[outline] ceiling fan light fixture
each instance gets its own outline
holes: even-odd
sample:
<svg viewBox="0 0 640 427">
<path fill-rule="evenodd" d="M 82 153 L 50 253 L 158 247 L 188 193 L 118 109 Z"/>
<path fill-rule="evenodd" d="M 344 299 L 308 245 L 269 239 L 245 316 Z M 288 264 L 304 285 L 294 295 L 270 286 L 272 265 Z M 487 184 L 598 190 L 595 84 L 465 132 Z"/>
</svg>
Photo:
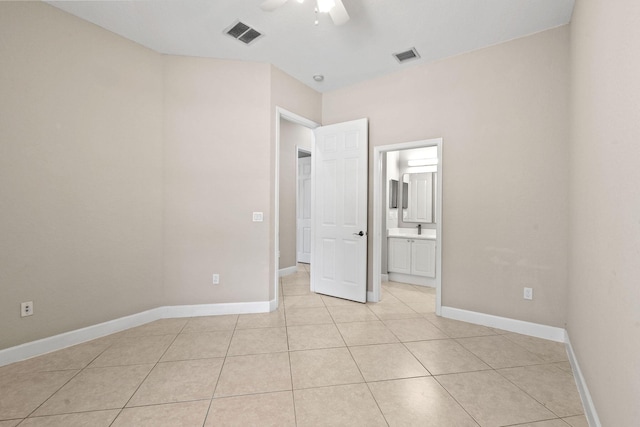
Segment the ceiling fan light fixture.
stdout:
<svg viewBox="0 0 640 427">
<path fill-rule="evenodd" d="M 323 13 L 327 13 L 331 11 L 335 6 L 336 5 L 335 0 L 317 0 L 318 10 L 319 12 Z"/>
</svg>

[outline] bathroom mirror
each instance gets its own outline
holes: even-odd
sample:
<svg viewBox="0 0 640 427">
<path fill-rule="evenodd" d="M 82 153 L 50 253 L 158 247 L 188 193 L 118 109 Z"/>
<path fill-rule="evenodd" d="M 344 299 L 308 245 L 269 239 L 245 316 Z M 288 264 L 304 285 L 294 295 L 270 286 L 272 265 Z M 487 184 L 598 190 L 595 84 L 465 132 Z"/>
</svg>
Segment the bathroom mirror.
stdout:
<svg viewBox="0 0 640 427">
<path fill-rule="evenodd" d="M 403 212 L 402 217 L 404 222 L 432 223 L 436 223 L 435 212 L 435 202 L 436 172 L 425 172 L 423 173 L 407 173 L 403 174 L 403 192 L 402 196 L 403 202 Z"/>
</svg>

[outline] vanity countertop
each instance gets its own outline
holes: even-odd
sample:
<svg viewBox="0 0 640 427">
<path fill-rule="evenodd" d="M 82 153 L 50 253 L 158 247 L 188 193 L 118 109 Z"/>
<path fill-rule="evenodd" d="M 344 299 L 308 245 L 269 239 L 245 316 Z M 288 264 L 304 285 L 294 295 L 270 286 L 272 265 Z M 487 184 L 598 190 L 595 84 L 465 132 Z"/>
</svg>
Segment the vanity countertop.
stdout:
<svg viewBox="0 0 640 427">
<path fill-rule="evenodd" d="M 419 239 L 432 240 L 436 239 L 436 229 L 422 229 L 422 234 L 418 235 L 417 228 L 393 228 L 388 230 L 387 236 L 389 237 Z"/>
</svg>

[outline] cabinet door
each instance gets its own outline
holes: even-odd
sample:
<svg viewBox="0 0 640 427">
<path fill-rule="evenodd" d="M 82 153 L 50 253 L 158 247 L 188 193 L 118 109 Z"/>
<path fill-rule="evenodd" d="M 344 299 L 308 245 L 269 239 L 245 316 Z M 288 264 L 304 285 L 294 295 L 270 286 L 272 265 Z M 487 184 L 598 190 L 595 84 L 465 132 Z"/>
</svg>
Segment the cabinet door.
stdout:
<svg viewBox="0 0 640 427">
<path fill-rule="evenodd" d="M 394 272 L 398 273 L 411 274 L 411 243 L 409 239 L 401 238 L 388 238 L 388 272 Z"/>
<path fill-rule="evenodd" d="M 434 278 L 435 276 L 435 249 L 436 247 L 435 240 L 413 240 L 411 252 L 411 275 L 424 276 Z"/>
</svg>

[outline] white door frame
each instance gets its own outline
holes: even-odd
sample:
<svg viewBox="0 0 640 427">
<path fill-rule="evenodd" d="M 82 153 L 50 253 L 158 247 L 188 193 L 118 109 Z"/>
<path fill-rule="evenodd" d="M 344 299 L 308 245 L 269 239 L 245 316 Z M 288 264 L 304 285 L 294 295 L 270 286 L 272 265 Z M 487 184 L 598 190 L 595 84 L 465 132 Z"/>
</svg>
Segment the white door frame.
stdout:
<svg viewBox="0 0 640 427">
<path fill-rule="evenodd" d="M 273 311 L 277 309 L 279 304 L 278 285 L 279 287 L 279 215 L 280 211 L 279 206 L 280 161 L 280 122 L 282 118 L 311 129 L 317 128 L 320 124 L 280 107 L 276 106 L 275 123 L 275 178 L 274 201 L 274 213 L 273 217 L 274 237 L 274 263 L 273 268 L 274 274 L 273 278 L 274 284 L 274 298 L 271 302 L 270 310 Z M 312 141 L 312 148 L 316 142 Z"/>
<path fill-rule="evenodd" d="M 387 236 L 382 235 L 382 183 L 383 158 L 382 153 L 401 150 L 419 148 L 430 146 L 437 146 L 438 160 L 437 172 L 436 221 L 436 314 L 441 315 L 442 260 L 442 224 L 443 220 L 442 213 L 442 168 L 443 164 L 442 149 L 443 138 L 432 139 L 408 142 L 374 147 L 374 160 L 373 165 L 374 169 L 373 186 L 373 248 L 373 288 L 371 301 L 376 302 L 380 301 L 381 287 L 381 260 L 382 244 L 387 241 Z"/>
</svg>

